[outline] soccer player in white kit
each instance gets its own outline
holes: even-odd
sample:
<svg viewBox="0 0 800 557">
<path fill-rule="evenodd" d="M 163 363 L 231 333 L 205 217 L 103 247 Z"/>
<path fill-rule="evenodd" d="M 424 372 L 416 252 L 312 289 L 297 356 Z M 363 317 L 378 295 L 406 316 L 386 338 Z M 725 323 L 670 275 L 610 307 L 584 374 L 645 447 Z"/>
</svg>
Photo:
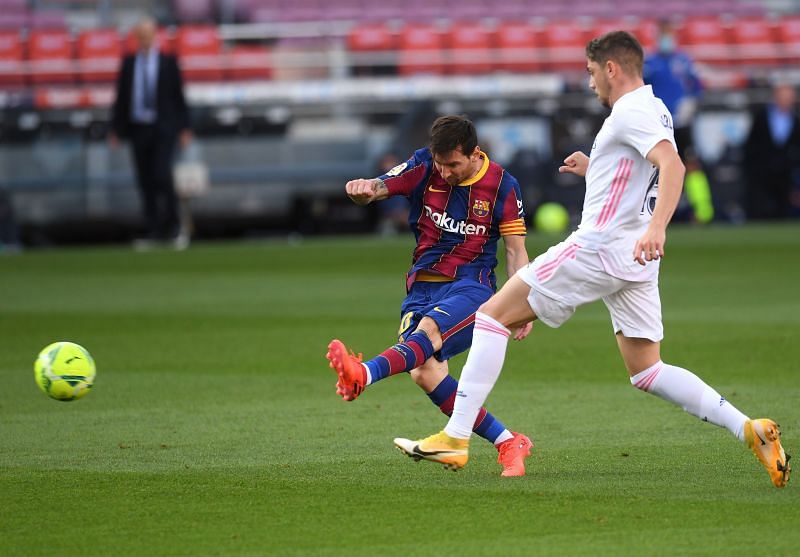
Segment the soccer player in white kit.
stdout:
<svg viewBox="0 0 800 557">
<path fill-rule="evenodd" d="M 589 85 L 603 105 L 612 109 L 596 137 L 590 156 L 578 151 L 567 157 L 559 171 L 586 177 L 586 192 L 581 223 L 576 231 L 516 273 L 476 314 L 472 346 L 462 372 L 452 415 L 444 431 L 421 440 L 395 439 L 395 445 L 411 457 L 439 462 L 452 469 L 462 468 L 468 460 L 468 445 L 476 415 L 499 377 L 511 331 L 537 319 L 554 328 L 562 325 L 580 305 L 602 299 L 609 311 L 620 352 L 634 386 L 675 404 L 699 418 L 725 428 L 750 447 L 767 470 L 775 487 L 784 487 L 790 475 L 789 459 L 781 445 L 778 425 L 770 419 L 749 419 L 691 371 L 663 362 L 659 353 L 663 332 L 658 284 L 659 263 L 664 254 L 666 229 L 680 197 L 685 170 L 675 148 L 671 114 L 642 79 L 643 51 L 636 38 L 627 32 L 616 31 L 591 40 L 586 48 Z"/>
</svg>

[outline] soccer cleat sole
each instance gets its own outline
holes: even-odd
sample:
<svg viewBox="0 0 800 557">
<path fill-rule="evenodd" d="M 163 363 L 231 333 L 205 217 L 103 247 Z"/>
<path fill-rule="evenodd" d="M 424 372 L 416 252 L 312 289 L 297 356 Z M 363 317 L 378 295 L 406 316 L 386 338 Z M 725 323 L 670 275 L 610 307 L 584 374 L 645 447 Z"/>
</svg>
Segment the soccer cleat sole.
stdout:
<svg viewBox="0 0 800 557">
<path fill-rule="evenodd" d="M 343 358 L 347 357 L 346 349 L 340 341 L 335 340 L 329 343 L 326 357 L 329 362 L 329 367 L 335 371 L 338 377 L 337 386 L 337 393 L 343 400 L 348 402 L 353 401 L 363 392 L 364 388 L 357 384 L 355 389 L 350 389 L 343 386 L 345 380 L 343 370 L 345 363 Z M 337 343 L 341 345 L 341 350 L 334 349 Z M 340 355 L 343 351 L 344 356 Z"/>
<path fill-rule="evenodd" d="M 444 462 L 437 460 L 428 458 L 409 450 L 404 447 L 395 440 L 394 444 L 396 449 L 416 462 L 423 460 L 426 460 L 435 463 L 441 464 L 446 470 L 457 471 L 464 467 L 464 465 L 459 465 L 454 463 Z"/>
<path fill-rule="evenodd" d="M 792 458 L 790 454 L 784 453 L 786 458 L 785 459 L 785 463 L 781 464 L 779 460 L 776 461 L 776 467 L 778 471 L 782 473 L 781 483 L 780 487 L 784 486 L 788 483 L 789 477 L 791 471 L 791 467 L 789 463 L 790 459 Z"/>
<path fill-rule="evenodd" d="M 749 420 L 745 425 L 745 441 L 756 457 L 766 469 L 774 486 L 780 488 L 785 487 L 790 477 L 791 467 L 789 463 L 791 456 L 785 452 L 780 443 L 780 426 L 773 421 L 768 419 Z M 774 462 L 770 458 L 775 458 Z"/>
<path fill-rule="evenodd" d="M 394 446 L 398 451 L 417 462 L 424 460 L 421 456 L 411 453 L 406 452 L 404 449 L 398 446 Z M 453 464 L 445 463 L 439 463 L 446 469 L 455 472 L 459 471 L 462 467 Z M 434 460 L 430 462 L 435 462 Z"/>
</svg>

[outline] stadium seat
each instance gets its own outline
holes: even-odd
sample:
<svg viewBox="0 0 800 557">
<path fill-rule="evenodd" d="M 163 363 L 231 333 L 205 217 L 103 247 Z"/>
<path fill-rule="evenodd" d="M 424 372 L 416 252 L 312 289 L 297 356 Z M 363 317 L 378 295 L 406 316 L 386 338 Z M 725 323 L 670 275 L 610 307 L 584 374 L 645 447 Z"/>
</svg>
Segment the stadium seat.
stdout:
<svg viewBox="0 0 800 557">
<path fill-rule="evenodd" d="M 426 24 L 439 18 L 448 18 L 454 15 L 449 6 L 444 2 L 438 2 L 427 0 L 406 0 L 403 4 L 404 8 L 403 19 L 407 22 L 413 22 L 413 24 Z"/>
<path fill-rule="evenodd" d="M 656 48 L 658 36 L 658 25 L 657 21 L 650 19 L 644 19 L 639 21 L 635 28 L 635 34 L 640 43 L 646 51 L 651 51 Z"/>
<path fill-rule="evenodd" d="M 362 14 L 362 21 L 383 22 L 394 20 L 399 20 L 403 19 L 406 13 L 405 7 L 399 3 L 373 3 Z"/>
<path fill-rule="evenodd" d="M 518 22 L 522 20 L 522 18 L 530 17 L 529 9 L 527 3 L 523 0 L 506 0 L 496 3 L 493 9 L 493 16 L 498 18 L 502 21 L 513 22 Z"/>
<path fill-rule="evenodd" d="M 784 63 L 789 64 L 793 64 L 800 63 L 800 16 L 782 18 L 777 24 L 777 38 Z"/>
<path fill-rule="evenodd" d="M 448 5 L 448 15 L 451 20 L 466 22 L 476 22 L 491 17 L 496 17 L 494 10 L 496 4 L 490 0 L 449 0 Z"/>
<path fill-rule="evenodd" d="M 601 19 L 594 22 L 591 27 L 588 40 L 612 31 L 621 30 L 627 31 L 634 35 L 646 51 L 651 50 L 655 47 L 658 31 L 656 22 L 652 20 L 643 20 L 633 17 L 624 17 L 615 19 Z"/>
<path fill-rule="evenodd" d="M 499 62 L 498 67 L 504 71 L 515 72 L 534 72 L 541 69 L 541 50 L 538 45 L 536 30 L 531 24 L 520 22 L 507 22 L 500 26 L 496 35 Z"/>
<path fill-rule="evenodd" d="M 598 37 L 610 32 L 621 30 L 629 32 L 638 38 L 638 20 L 627 18 L 621 18 L 617 19 L 600 19 L 593 22 L 590 29 L 588 39 Z"/>
<path fill-rule="evenodd" d="M 173 0 L 173 7 L 177 20 L 182 23 L 212 23 L 214 18 L 216 6 L 214 0 Z"/>
<path fill-rule="evenodd" d="M 741 18 L 734 21 L 731 27 L 731 36 L 734 47 L 734 54 L 738 63 L 775 65 L 780 63 L 780 54 L 778 49 L 776 31 L 771 21 L 759 18 Z"/>
<path fill-rule="evenodd" d="M 443 74 L 445 70 L 442 52 L 443 42 L 440 31 L 436 26 L 428 24 L 408 24 L 400 30 L 399 39 L 399 59 L 398 70 L 401 75 L 426 74 Z"/>
<path fill-rule="evenodd" d="M 445 35 L 445 45 L 449 49 L 448 72 L 455 74 L 482 74 L 491 72 L 494 66 L 492 56 L 495 47 L 493 30 L 479 23 L 464 23 L 454 22 Z"/>
<path fill-rule="evenodd" d="M 272 76 L 272 69 L 270 51 L 268 48 L 260 46 L 236 46 L 227 53 L 227 59 L 225 77 L 234 80 L 270 79 Z"/>
<path fill-rule="evenodd" d="M 347 37 L 347 46 L 349 51 L 354 54 L 356 59 L 353 64 L 355 73 L 360 74 L 382 74 L 391 73 L 396 64 L 395 55 L 397 48 L 397 36 L 387 24 L 368 23 L 354 26 L 350 31 Z"/>
<path fill-rule="evenodd" d="M 158 43 L 160 51 L 170 54 L 175 54 L 175 41 L 173 36 L 169 29 L 165 28 L 159 28 L 157 32 L 156 41 Z M 134 32 L 129 31 L 125 40 L 125 52 L 130 54 L 136 52 L 138 45 Z"/>
<path fill-rule="evenodd" d="M 29 16 L 27 12 L 13 12 L 9 13 L 0 13 L 0 31 L 18 31 L 28 27 L 29 20 Z"/>
<path fill-rule="evenodd" d="M 547 50 L 543 64 L 543 68 L 550 71 L 581 70 L 585 68 L 585 49 L 587 41 L 587 32 L 581 23 L 571 20 L 551 21 L 544 27 L 541 34 L 543 45 Z"/>
<path fill-rule="evenodd" d="M 729 28 L 719 18 L 712 16 L 694 16 L 686 19 L 678 30 L 678 43 L 683 48 L 697 61 L 717 65 L 728 65 L 735 62 L 729 38 Z"/>
<path fill-rule="evenodd" d="M 33 11 L 30 13 L 29 24 L 30 29 L 55 30 L 66 30 L 67 26 L 66 13 L 62 11 L 50 10 L 45 11 Z"/>
<path fill-rule="evenodd" d="M 116 30 L 112 29 L 86 30 L 78 36 L 76 53 L 78 62 L 78 74 L 81 81 L 85 83 L 90 82 L 110 82 L 114 80 L 119 67 L 122 50 L 121 38 Z"/>
<path fill-rule="evenodd" d="M 245 20 L 254 23 L 274 23 L 283 19 L 281 16 L 282 11 L 279 5 L 262 5 L 254 5 L 246 13 Z"/>
<path fill-rule="evenodd" d="M 293 0 L 283 3 L 278 14 L 279 21 L 292 22 L 315 21 L 324 21 L 330 19 L 327 13 L 326 5 L 316 0 Z"/>
<path fill-rule="evenodd" d="M 21 86 L 25 84 L 25 75 L 23 43 L 19 31 L 14 32 L 10 31 L 0 31 L 0 85 L 7 86 Z"/>
<path fill-rule="evenodd" d="M 72 38 L 69 32 L 54 30 L 34 30 L 29 33 L 28 40 L 28 57 L 31 72 L 30 79 L 32 84 L 51 83 L 74 83 L 75 79 Z"/>
<path fill-rule="evenodd" d="M 223 73 L 221 51 L 221 42 L 217 28 L 212 26 L 182 26 L 177 31 L 175 41 L 176 52 L 180 60 L 183 75 L 187 81 L 218 81 L 222 79 Z"/>
<path fill-rule="evenodd" d="M 363 17 L 365 13 L 370 11 L 364 7 L 364 3 L 359 0 L 336 0 L 338 1 L 328 3 L 325 9 L 325 19 L 340 20 L 357 20 Z"/>
</svg>

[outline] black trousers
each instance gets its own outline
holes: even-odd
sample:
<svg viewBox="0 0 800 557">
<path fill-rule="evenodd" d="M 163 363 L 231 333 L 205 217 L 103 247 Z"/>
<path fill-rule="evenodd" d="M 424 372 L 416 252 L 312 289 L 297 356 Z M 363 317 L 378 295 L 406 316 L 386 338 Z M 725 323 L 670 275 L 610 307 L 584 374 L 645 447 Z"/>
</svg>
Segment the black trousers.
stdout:
<svg viewBox="0 0 800 557">
<path fill-rule="evenodd" d="M 146 235 L 153 239 L 168 239 L 177 236 L 180 228 L 179 215 L 179 207 L 174 185 L 172 170 L 173 158 L 176 146 L 177 134 L 163 132 L 154 125 L 136 125 L 131 126 L 130 136 L 136 168 L 137 182 L 141 197 Z"/>
</svg>

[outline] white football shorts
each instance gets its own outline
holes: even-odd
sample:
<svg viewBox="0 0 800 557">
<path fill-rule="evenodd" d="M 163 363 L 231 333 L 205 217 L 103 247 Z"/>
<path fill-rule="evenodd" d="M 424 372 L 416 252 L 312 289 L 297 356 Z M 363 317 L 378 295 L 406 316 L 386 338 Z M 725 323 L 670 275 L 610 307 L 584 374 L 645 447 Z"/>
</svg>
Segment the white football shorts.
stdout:
<svg viewBox="0 0 800 557">
<path fill-rule="evenodd" d="M 579 306 L 602 299 L 609 310 L 614 331 L 630 338 L 645 338 L 657 343 L 663 339 L 663 330 L 660 299 L 657 278 L 642 282 L 632 282 L 615 277 L 607 273 L 598 252 L 584 249 L 574 243 L 563 242 L 552 247 L 517 272 L 520 278 L 531 287 L 528 302 L 540 321 L 551 327 L 559 327 L 570 318 Z"/>
</svg>

